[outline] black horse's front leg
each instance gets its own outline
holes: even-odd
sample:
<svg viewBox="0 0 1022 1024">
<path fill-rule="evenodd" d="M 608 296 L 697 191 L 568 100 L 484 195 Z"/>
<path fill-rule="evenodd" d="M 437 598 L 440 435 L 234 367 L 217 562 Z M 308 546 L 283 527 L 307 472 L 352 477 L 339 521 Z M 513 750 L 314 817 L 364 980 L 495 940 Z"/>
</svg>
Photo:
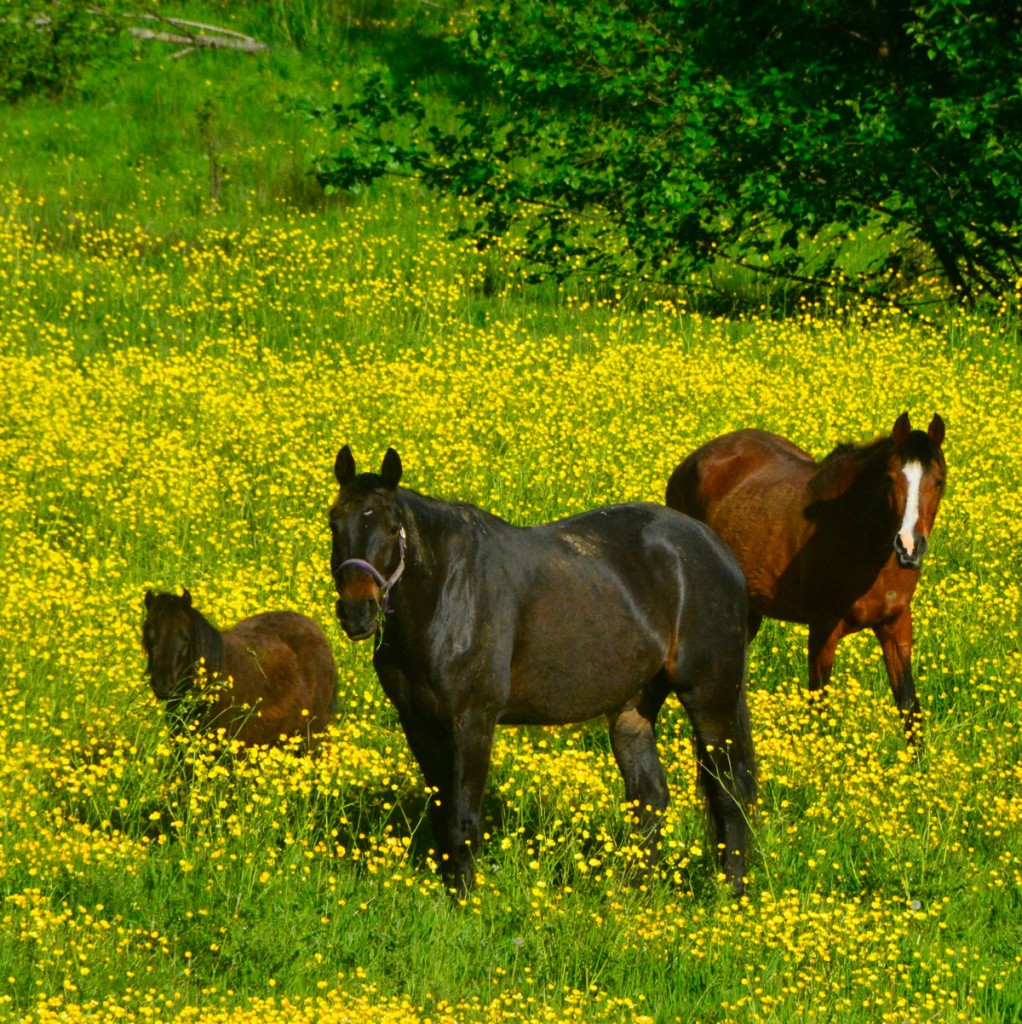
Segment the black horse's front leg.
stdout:
<svg viewBox="0 0 1022 1024">
<path fill-rule="evenodd" d="M 420 714 L 401 715 L 407 740 L 429 786 L 435 790 L 430 813 L 443 879 L 458 897 L 464 897 L 475 882 L 474 858 L 481 839 L 481 804 L 489 767 L 495 723 L 493 717 L 479 712 L 464 712 L 452 721 Z"/>
</svg>

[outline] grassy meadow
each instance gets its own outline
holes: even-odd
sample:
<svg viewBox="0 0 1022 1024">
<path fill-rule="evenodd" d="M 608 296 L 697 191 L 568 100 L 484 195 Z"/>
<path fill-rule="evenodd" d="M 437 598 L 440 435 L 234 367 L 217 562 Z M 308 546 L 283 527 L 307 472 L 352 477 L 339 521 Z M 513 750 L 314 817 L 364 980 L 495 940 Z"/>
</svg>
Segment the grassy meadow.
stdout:
<svg viewBox="0 0 1022 1024">
<path fill-rule="evenodd" d="M 530 290 L 510 252 L 479 253 L 446 237 L 467 212 L 420 193 L 412 182 L 327 202 L 303 173 L 328 138 L 282 114 L 274 98 L 298 87 L 337 88 L 282 47 L 264 57 L 196 54 L 178 62 L 141 50 L 122 80 L 100 73 L 75 102 L 32 101 L 11 109 L 0 131 L 0 1021 L 38 1022 L 369 1022 L 373 1024 L 536 1022 L 1014 1022 L 1022 1015 L 1022 387 L 1017 322 L 1009 311 L 918 317 L 877 305 L 805 306 L 786 316 L 713 317 L 672 296 L 590 280 Z M 922 428 L 937 411 L 947 422 L 948 487 L 915 603 L 915 673 L 926 720 L 920 759 L 908 755 L 875 640 L 859 635 L 840 646 L 831 696 L 821 714 L 807 705 L 804 629 L 768 622 L 750 648 L 750 700 L 761 775 L 749 896 L 735 904 L 714 872 L 684 713 L 669 703 L 660 720 L 660 748 L 672 793 L 660 863 L 641 887 L 624 880 L 629 850 L 623 792 L 602 724 L 499 731 L 484 811 L 488 827 L 476 892 L 458 907 L 434 873 L 425 786 L 372 670 L 370 646 L 349 644 L 333 619 L 327 521 L 337 449 L 349 442 L 361 467 L 376 469 L 388 444 L 400 450 L 407 485 L 440 497 L 469 500 L 523 525 L 617 501 L 661 499 L 670 470 L 697 444 L 728 429 L 754 425 L 784 434 L 816 454 L 886 431 L 906 408 Z M 282 749 L 225 762 L 200 740 L 173 740 L 145 680 L 140 634 L 144 590 L 185 587 L 218 626 L 278 606 L 314 617 L 330 636 L 341 676 L 340 715 L 316 757 Z"/>
</svg>

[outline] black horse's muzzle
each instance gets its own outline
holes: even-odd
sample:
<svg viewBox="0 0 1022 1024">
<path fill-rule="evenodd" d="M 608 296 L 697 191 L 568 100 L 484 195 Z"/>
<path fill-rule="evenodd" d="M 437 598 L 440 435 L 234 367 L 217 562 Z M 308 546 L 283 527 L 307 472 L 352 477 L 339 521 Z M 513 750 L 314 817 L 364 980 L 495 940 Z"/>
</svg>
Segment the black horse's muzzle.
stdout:
<svg viewBox="0 0 1022 1024">
<path fill-rule="evenodd" d="M 379 629 L 380 604 L 370 596 L 353 600 L 337 599 L 335 606 L 336 616 L 347 637 L 353 641 L 365 640 L 375 635 Z"/>
<path fill-rule="evenodd" d="M 918 533 L 914 537 L 914 544 L 912 552 L 908 551 L 902 539 L 901 533 L 895 536 L 895 550 L 898 563 L 901 568 L 916 570 L 920 568 L 928 546 L 927 539 Z"/>
</svg>

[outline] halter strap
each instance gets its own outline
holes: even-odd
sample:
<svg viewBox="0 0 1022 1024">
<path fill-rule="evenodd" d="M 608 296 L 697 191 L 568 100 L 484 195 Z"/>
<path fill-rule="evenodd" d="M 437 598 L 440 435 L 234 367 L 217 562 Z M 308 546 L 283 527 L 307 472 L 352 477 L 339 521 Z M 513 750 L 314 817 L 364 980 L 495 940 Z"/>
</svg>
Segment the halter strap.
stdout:
<svg viewBox="0 0 1022 1024">
<path fill-rule="evenodd" d="M 390 592 L 403 575 L 405 566 L 406 533 L 403 525 L 398 533 L 399 555 L 399 563 L 389 578 L 385 578 L 379 570 L 367 560 L 356 558 L 352 558 L 345 561 L 338 567 L 336 575 L 338 578 L 345 568 L 350 567 L 358 568 L 368 572 L 380 588 L 381 594 L 381 606 L 384 613 L 390 613 L 389 598 Z"/>
</svg>

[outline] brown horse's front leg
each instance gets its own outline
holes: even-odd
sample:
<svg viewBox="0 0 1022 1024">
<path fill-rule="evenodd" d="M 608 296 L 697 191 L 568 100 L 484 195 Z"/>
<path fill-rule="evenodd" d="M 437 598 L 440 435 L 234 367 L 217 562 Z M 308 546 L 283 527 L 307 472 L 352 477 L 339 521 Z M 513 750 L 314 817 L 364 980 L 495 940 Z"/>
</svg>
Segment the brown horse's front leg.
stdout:
<svg viewBox="0 0 1022 1024">
<path fill-rule="evenodd" d="M 913 633 L 911 611 L 907 609 L 892 622 L 874 626 L 874 632 L 881 646 L 891 689 L 896 705 L 902 716 L 908 742 L 913 745 L 921 740 L 921 709 L 914 683 L 911 664 L 912 637 Z"/>
<path fill-rule="evenodd" d="M 828 619 L 824 620 L 815 620 L 809 623 L 808 656 L 808 683 L 810 692 L 817 692 L 824 696 L 829 683 L 837 646 L 844 634 L 843 623 L 839 620 Z"/>
</svg>

